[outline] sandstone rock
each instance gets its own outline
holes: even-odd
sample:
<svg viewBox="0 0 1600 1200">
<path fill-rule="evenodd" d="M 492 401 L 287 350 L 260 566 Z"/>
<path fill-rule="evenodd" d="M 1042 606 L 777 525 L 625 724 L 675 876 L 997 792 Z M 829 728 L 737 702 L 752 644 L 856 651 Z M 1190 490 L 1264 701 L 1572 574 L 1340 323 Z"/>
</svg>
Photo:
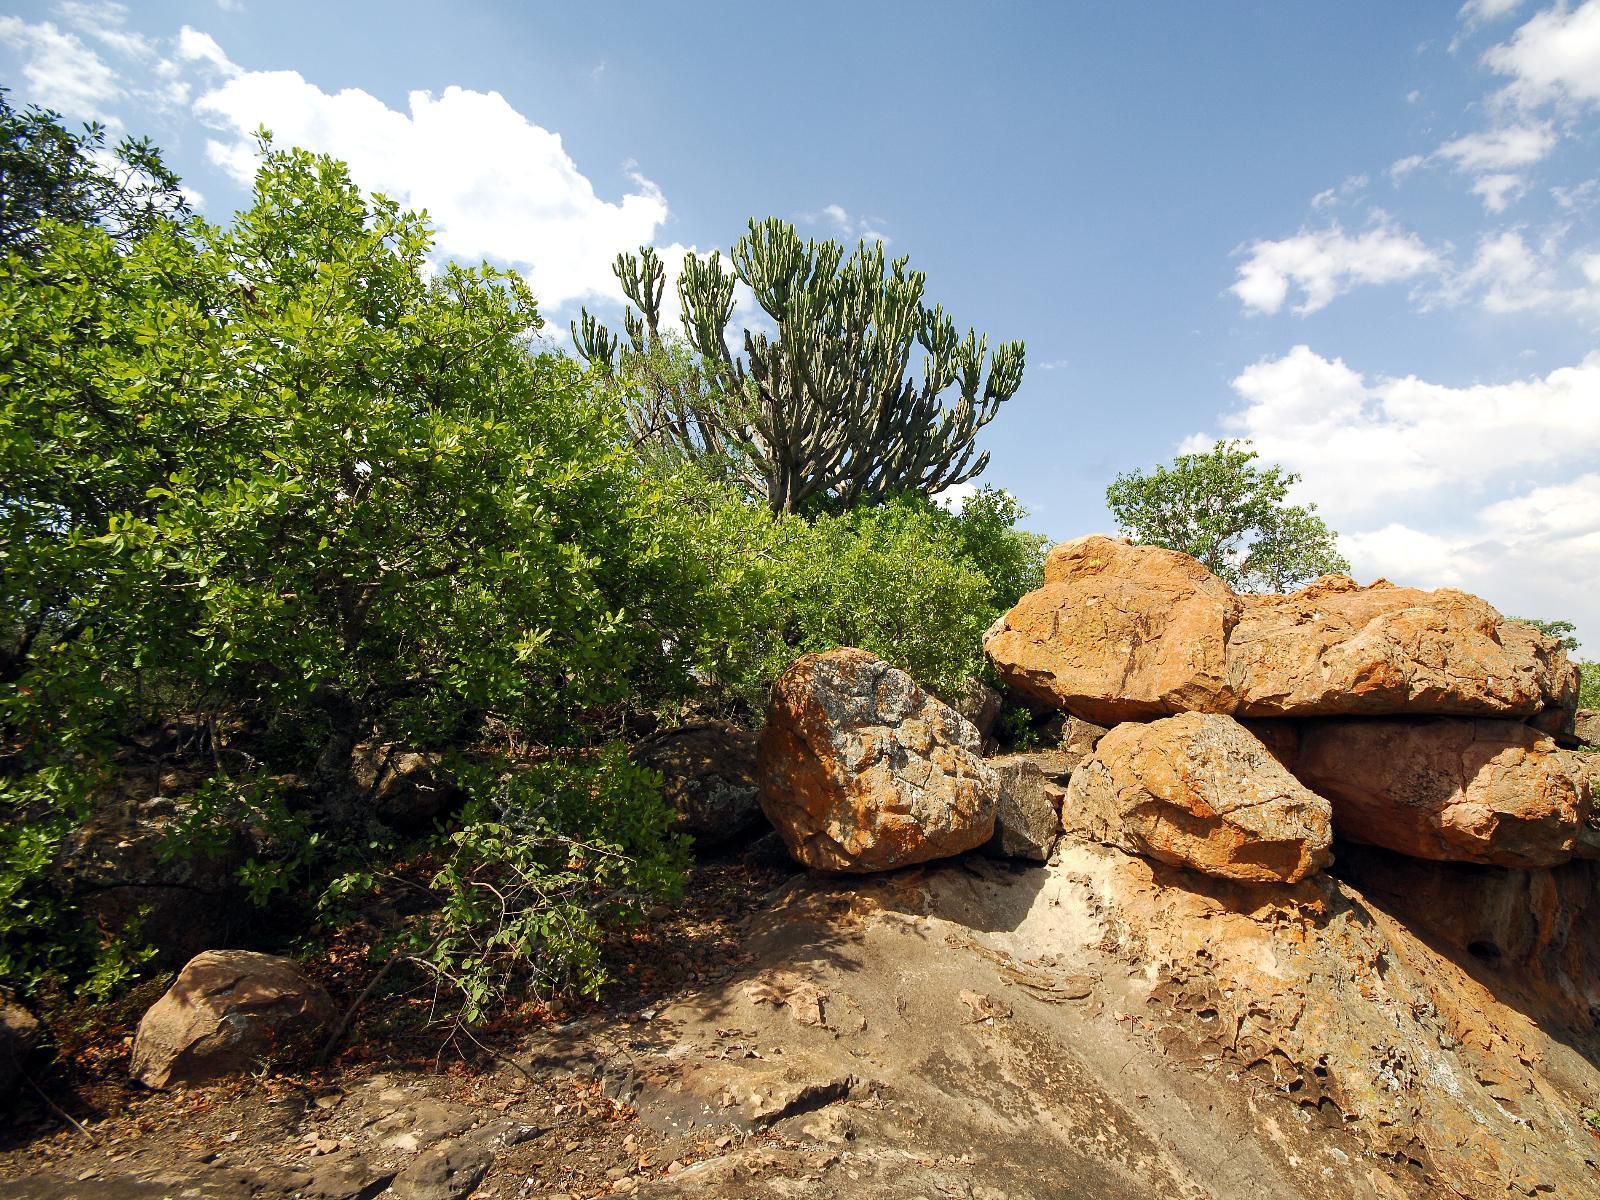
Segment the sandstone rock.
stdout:
<svg viewBox="0 0 1600 1200">
<path fill-rule="evenodd" d="M 1600 710 L 1581 709 L 1576 711 L 1573 731 L 1576 739 L 1592 747 L 1600 747 Z"/>
<path fill-rule="evenodd" d="M 982 761 L 977 730 L 950 708 L 921 690 L 905 673 L 858 649 L 843 648 L 799 658 L 776 682 L 758 748 L 761 806 L 798 862 L 818 869 L 853 872 L 885 870 L 959 853 L 981 846 L 993 833 L 998 785 L 994 772 Z"/>
<path fill-rule="evenodd" d="M 439 1145 L 423 1153 L 395 1178 L 391 1186 L 392 1193 L 401 1200 L 462 1200 L 476 1190 L 494 1163 L 494 1155 L 482 1147 L 460 1142 Z"/>
<path fill-rule="evenodd" d="M 1576 698 L 1577 674 L 1556 642 L 1521 622 L 1508 621 L 1480 598 L 1446 588 L 1431 592 L 1379 582 L 1363 588 L 1345 576 L 1328 576 L 1290 596 L 1244 596 L 1243 612 L 1227 643 L 1228 675 L 1243 716 L 1383 715 L 1476 715 L 1527 718 L 1548 706 L 1571 707 Z"/>
<path fill-rule="evenodd" d="M 678 813 L 677 828 L 708 848 L 756 836 L 768 826 L 758 803 L 754 734 L 718 722 L 703 722 L 678 728 L 649 738 L 633 751 L 636 761 L 664 775 L 664 795 Z"/>
<path fill-rule="evenodd" d="M 1046 558 L 1046 585 L 1023 597 L 985 636 L 985 652 L 1007 686 L 1033 700 L 1103 725 L 1184 711 L 1227 712 L 1235 706 L 1225 655 L 1228 636 L 1241 611 L 1240 601 L 1224 583 L 1189 556 L 1096 535 L 1057 545 Z"/>
<path fill-rule="evenodd" d="M 1578 674 L 1557 641 L 1522 623 L 1508 620 L 1478 597 L 1447 589 L 1430 592 L 1379 582 L 1363 588 L 1346 576 L 1327 576 L 1293 595 L 1239 596 L 1189 556 L 1096 536 L 1056 546 L 1046 561 L 1046 585 L 1022 598 L 985 636 L 985 651 L 1008 687 L 1028 698 L 1104 724 L 1187 711 L 1229 713 L 1240 716 L 1455 715 L 1536 719 L 1551 732 L 1564 732 L 1577 697 Z"/>
<path fill-rule="evenodd" d="M 1314 721 L 1304 723 L 1293 771 L 1302 782 L 1332 800 L 1335 828 L 1341 836 L 1425 859 L 1524 867 L 1552 866 L 1589 851 L 1592 791 L 1583 754 L 1559 749 L 1552 740 L 1521 722 L 1483 719 L 1424 718 Z"/>
<path fill-rule="evenodd" d="M 1064 768 L 1065 754 L 1059 751 L 1007 755 L 989 759 L 988 763 L 998 776 L 999 786 L 995 833 L 984 849 L 990 855 L 1047 862 L 1059 834 L 1062 807 L 1069 768 Z"/>
<path fill-rule="evenodd" d="M 366 794 L 374 815 L 385 824 L 397 830 L 410 831 L 423 829 L 458 805 L 465 796 L 455 785 L 438 777 L 438 757 L 391 743 L 368 742 L 356 746 L 352 756 L 352 772 L 355 782 Z"/>
<path fill-rule="evenodd" d="M 134 1044 L 131 1071 L 135 1078 L 153 1088 L 202 1082 L 225 1075 L 255 1069 L 261 1059 L 294 1040 L 318 1034 L 336 1015 L 330 997 L 290 959 L 245 951 L 206 951 L 190 961 L 164 996 L 143 1015 Z"/>
<path fill-rule="evenodd" d="M 1083 720 L 1075 716 L 1067 716 L 1059 741 L 1061 750 L 1069 757 L 1069 770 L 1075 768 L 1093 753 L 1099 742 L 1109 730 L 1104 726 Z"/>
<path fill-rule="evenodd" d="M 1165 862 L 1246 883 L 1296 883 L 1330 863 L 1331 826 L 1328 801 L 1306 789 L 1277 762 L 1262 743 L 1231 718 L 1214 714 L 1188 713 L 1146 724 L 1124 723 L 1104 736 L 1094 754 L 1072 774 L 1062 820 L 1068 827 L 1098 841 Z"/>
<path fill-rule="evenodd" d="M 27 1058 L 41 1039 L 42 1029 L 38 1020 L 21 1007 L 0 1001 L 0 1107 L 7 1102 L 20 1079 Z"/>
</svg>

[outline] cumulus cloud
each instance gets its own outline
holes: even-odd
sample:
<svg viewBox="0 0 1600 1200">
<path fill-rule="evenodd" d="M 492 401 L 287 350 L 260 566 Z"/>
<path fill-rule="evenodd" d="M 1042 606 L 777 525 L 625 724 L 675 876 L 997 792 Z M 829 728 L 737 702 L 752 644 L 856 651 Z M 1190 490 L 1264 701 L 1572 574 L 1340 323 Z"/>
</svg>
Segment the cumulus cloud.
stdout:
<svg viewBox="0 0 1600 1200">
<path fill-rule="evenodd" d="M 13 16 L 0 17 L 0 44 L 6 44 L 24 55 L 22 73 L 27 84 L 29 99 L 69 116 L 101 121 L 112 129 L 121 129 L 122 123 L 110 108 L 125 93 L 115 71 L 75 34 L 47 21 L 33 25 Z"/>
<path fill-rule="evenodd" d="M 1326 307 L 1336 296 L 1360 285 L 1384 284 L 1413 279 L 1442 269 L 1444 258 L 1415 235 L 1385 222 L 1360 234 L 1347 234 L 1337 222 L 1322 230 L 1306 230 L 1286 239 L 1251 242 L 1230 291 L 1251 311 L 1269 314 L 1279 312 L 1293 290 L 1299 290 L 1300 300 L 1291 311 L 1304 316 Z"/>
<path fill-rule="evenodd" d="M 1435 152 L 1436 156 L 1469 173 L 1504 170 L 1532 165 L 1547 156 L 1557 141 L 1556 133 L 1548 123 L 1510 125 L 1464 136 L 1441 145 Z"/>
<path fill-rule="evenodd" d="M 180 39 L 180 55 L 208 65 L 221 79 L 195 101 L 195 112 L 223 135 L 207 145 L 211 160 L 245 184 L 256 169 L 252 131 L 264 124 L 279 142 L 330 153 L 348 162 L 354 179 L 366 189 L 383 192 L 408 207 L 426 209 L 436 229 L 438 250 L 445 256 L 469 261 L 486 257 L 524 269 L 543 305 L 553 309 L 587 297 L 620 295 L 610 267 L 617 252 L 653 242 L 669 211 L 658 186 L 635 171 L 629 176 L 631 189 L 617 201 L 603 200 L 566 151 L 559 135 L 530 121 L 499 94 L 450 86 L 437 96 L 420 90 L 409 93 L 407 111 L 397 111 L 360 88 L 328 93 L 292 71 L 244 71 L 235 66 L 212 38 L 186 28 Z"/>
<path fill-rule="evenodd" d="M 1600 452 L 1600 351 L 1581 362 L 1531 379 L 1456 387 L 1432 383 L 1412 375 L 1370 380 L 1338 358 L 1327 359 L 1302 343 L 1281 357 L 1265 359 L 1241 372 L 1232 385 L 1244 403 L 1221 421 L 1226 435 L 1252 438 L 1264 457 L 1301 472 L 1312 497 L 1340 519 L 1362 521 L 1400 506 L 1425 507 L 1492 490 L 1498 482 L 1593 461 Z"/>
<path fill-rule="evenodd" d="M 1281 357 L 1264 359 L 1243 371 L 1232 383 L 1242 404 L 1220 420 L 1221 436 L 1251 438 L 1264 458 L 1302 474 L 1298 498 L 1314 500 L 1341 535 L 1341 546 L 1360 579 L 1382 577 L 1422 586 L 1456 585 L 1484 594 L 1505 611 L 1573 619 L 1594 638 L 1600 635 L 1600 474 L 1587 470 L 1600 452 L 1600 351 L 1574 366 L 1507 383 L 1448 386 L 1409 376 L 1369 378 L 1338 358 L 1326 358 L 1302 344 Z M 1202 450 L 1214 439 L 1197 433 L 1185 441 L 1184 451 Z"/>
<path fill-rule="evenodd" d="M 1550 103 L 1585 105 L 1600 102 L 1600 0 L 1586 0 L 1574 9 L 1563 2 L 1539 13 L 1518 29 L 1507 43 L 1493 47 L 1484 56 L 1484 63 L 1497 73 L 1511 77 L 1501 94 L 1501 99 L 1525 108 Z"/>
</svg>

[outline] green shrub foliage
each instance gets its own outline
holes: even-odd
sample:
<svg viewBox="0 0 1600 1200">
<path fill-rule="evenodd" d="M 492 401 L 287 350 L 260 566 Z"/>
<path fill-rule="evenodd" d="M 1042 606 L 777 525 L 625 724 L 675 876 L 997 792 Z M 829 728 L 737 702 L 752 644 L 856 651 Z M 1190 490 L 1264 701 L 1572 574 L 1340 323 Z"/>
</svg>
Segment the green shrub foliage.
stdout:
<svg viewBox="0 0 1600 1200">
<path fill-rule="evenodd" d="M 630 715 L 718 695 L 753 720 L 775 675 L 799 653 L 847 643 L 876 652 L 947 695 L 980 667 L 982 629 L 1040 577 L 1043 540 L 1016 530 L 1022 511 L 1004 492 L 980 491 L 957 516 L 910 494 L 805 518 L 751 503 L 709 456 L 666 457 L 642 442 L 612 381 L 535 347 L 541 316 L 521 278 L 492 268 L 430 267 L 426 221 L 354 186 L 341 163 L 264 143 L 251 206 L 226 227 L 211 226 L 148 192 L 177 185 L 146 146 L 136 184 L 97 165 L 95 138 L 72 140 L 44 113 L 17 120 L 8 108 L 3 163 L 78 181 L 28 202 L 0 264 L 0 983 L 24 992 L 54 985 L 108 993 L 145 959 L 135 931 L 86 921 L 63 863 L 88 820 L 112 800 L 173 788 L 164 853 L 200 856 L 248 841 L 237 883 L 252 899 L 321 894 L 329 922 L 386 912 L 389 951 L 450 985 L 455 1016 L 473 1019 L 523 988 L 597 987 L 601 933 L 674 894 L 685 862 L 655 775 L 632 765 L 619 741 Z M 371 741 L 428 751 L 463 803 L 432 831 L 399 833 L 379 821 L 358 748 Z M 368 903 L 400 886 L 406 903 Z"/>
</svg>

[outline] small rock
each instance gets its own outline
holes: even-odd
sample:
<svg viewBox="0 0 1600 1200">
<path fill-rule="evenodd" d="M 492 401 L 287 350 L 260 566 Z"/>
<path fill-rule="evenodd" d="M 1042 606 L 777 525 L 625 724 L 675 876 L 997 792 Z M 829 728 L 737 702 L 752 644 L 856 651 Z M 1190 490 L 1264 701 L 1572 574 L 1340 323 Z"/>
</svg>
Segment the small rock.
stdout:
<svg viewBox="0 0 1600 1200">
<path fill-rule="evenodd" d="M 426 1151 L 396 1177 L 391 1186 L 392 1193 L 401 1200 L 462 1200 L 476 1189 L 493 1165 L 494 1155 L 482 1147 L 453 1141 Z"/>
</svg>

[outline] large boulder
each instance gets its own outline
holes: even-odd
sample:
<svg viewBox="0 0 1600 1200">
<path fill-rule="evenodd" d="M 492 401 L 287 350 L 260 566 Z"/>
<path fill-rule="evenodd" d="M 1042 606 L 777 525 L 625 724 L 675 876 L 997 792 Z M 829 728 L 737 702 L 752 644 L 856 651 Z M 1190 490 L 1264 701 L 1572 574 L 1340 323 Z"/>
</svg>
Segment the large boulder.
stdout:
<svg viewBox="0 0 1600 1200">
<path fill-rule="evenodd" d="M 174 984 L 142 1017 L 133 1048 L 131 1071 L 136 1079 L 154 1088 L 203 1082 L 231 1074 L 251 1071 L 273 1053 L 316 1036 L 331 1024 L 337 1014 L 329 995 L 290 959 L 236 949 L 200 953 L 183 968 Z"/>
<path fill-rule="evenodd" d="M 1304 722 L 1291 768 L 1304 784 L 1332 800 L 1335 827 L 1340 836 L 1424 859 L 1527 868 L 1554 866 L 1577 856 L 1592 857 L 1600 850 L 1591 821 L 1592 795 L 1587 754 L 1559 749 L 1552 739 L 1517 721 L 1481 719 L 1339 719 Z"/>
<path fill-rule="evenodd" d="M 1261 717 L 1424 715 L 1487 716 L 1535 720 L 1550 732 L 1565 732 L 1576 704 L 1578 676 L 1558 642 L 1521 622 L 1507 620 L 1480 598 L 1449 589 L 1428 592 L 1379 581 L 1365 588 L 1344 576 L 1327 576 L 1291 595 L 1239 596 L 1198 561 L 1172 551 L 1095 536 L 1059 545 L 1048 555 L 1045 586 L 1028 594 L 985 635 L 985 651 L 1006 685 L 1032 702 L 1058 707 L 1087 720 L 1107 724 L 1190 711 Z"/>
<path fill-rule="evenodd" d="M 1573 731 L 1577 740 L 1591 747 L 1600 747 L 1600 711 L 1588 709 L 1581 709 L 1576 711 Z"/>
<path fill-rule="evenodd" d="M 632 754 L 637 762 L 663 774 L 665 797 L 678 814 L 676 827 L 704 847 L 714 847 L 754 836 L 768 826 L 757 799 L 756 735 L 719 722 L 700 722 L 655 735 L 640 744 Z"/>
<path fill-rule="evenodd" d="M 993 834 L 999 781 L 983 759 L 977 730 L 965 719 L 917 686 L 908 675 L 860 649 L 842 648 L 797 659 L 776 681 L 757 752 L 761 806 L 796 860 L 809 867 L 840 872 L 874 872 L 953 855 L 981 846 Z"/>
<path fill-rule="evenodd" d="M 985 652 L 1006 685 L 1029 699 L 1104 726 L 1183 711 L 1228 712 L 1235 706 L 1225 656 L 1228 637 L 1242 605 L 1225 583 L 1187 555 L 1096 535 L 1060 544 L 1047 555 L 1044 586 L 1024 596 L 985 636 Z"/>
<path fill-rule="evenodd" d="M 1482 599 L 1450 588 L 1430 591 L 1398 587 L 1381 580 L 1364 588 L 1346 576 L 1327 576 L 1293 595 L 1243 597 L 1243 611 L 1227 642 L 1228 675 L 1241 715 L 1258 717 L 1340 715 L 1461 715 L 1530 718 L 1548 707 L 1570 710 L 1576 703 L 1577 673 L 1557 643 L 1526 624 L 1506 620 Z"/>
<path fill-rule="evenodd" d="M 1062 822 L 1072 831 L 1127 851 L 1222 878 L 1255 884 L 1298 882 L 1330 863 L 1331 814 L 1328 802 L 1295 780 L 1258 739 L 1228 716 L 1188 713 L 1144 724 L 1126 723 L 1102 737 L 1093 755 L 1072 772 Z"/>
</svg>

